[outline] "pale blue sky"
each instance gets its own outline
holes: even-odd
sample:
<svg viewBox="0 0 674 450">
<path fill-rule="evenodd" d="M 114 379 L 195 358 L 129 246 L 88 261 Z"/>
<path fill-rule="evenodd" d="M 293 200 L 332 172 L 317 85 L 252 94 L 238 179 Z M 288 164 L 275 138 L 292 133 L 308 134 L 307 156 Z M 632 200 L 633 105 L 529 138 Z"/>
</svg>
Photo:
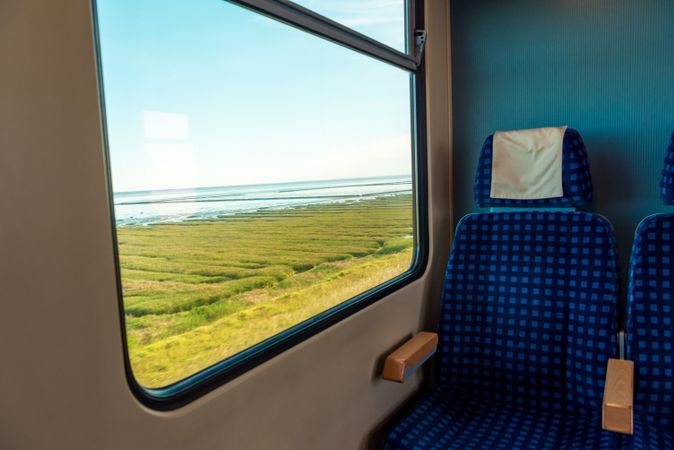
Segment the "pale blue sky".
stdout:
<svg viewBox="0 0 674 450">
<path fill-rule="evenodd" d="M 271 20 L 221 0 L 97 0 L 107 118 L 114 191 L 180 188 L 409 174 L 411 165 L 409 73 Z M 395 47 L 403 47 L 403 0 L 302 0 L 302 4 Z"/>
</svg>

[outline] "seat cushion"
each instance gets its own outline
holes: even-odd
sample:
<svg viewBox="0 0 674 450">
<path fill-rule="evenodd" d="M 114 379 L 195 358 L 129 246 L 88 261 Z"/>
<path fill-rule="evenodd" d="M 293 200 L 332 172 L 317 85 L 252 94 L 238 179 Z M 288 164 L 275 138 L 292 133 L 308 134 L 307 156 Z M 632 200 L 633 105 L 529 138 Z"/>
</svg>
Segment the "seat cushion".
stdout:
<svg viewBox="0 0 674 450">
<path fill-rule="evenodd" d="M 622 435 L 622 450 L 670 450 L 674 449 L 673 432 L 665 427 L 659 427 L 644 423 L 644 422 L 638 419 L 634 421 L 634 436 Z"/>
<path fill-rule="evenodd" d="M 495 449 L 511 450 L 524 449 L 562 449 L 567 450 L 594 449 L 618 449 L 617 435 L 602 431 L 600 416 L 572 416 L 561 413 L 537 410 L 461 395 L 442 388 L 437 388 L 423 400 L 390 432 L 385 446 L 386 450 L 432 450 L 451 449 L 462 450 Z"/>
</svg>

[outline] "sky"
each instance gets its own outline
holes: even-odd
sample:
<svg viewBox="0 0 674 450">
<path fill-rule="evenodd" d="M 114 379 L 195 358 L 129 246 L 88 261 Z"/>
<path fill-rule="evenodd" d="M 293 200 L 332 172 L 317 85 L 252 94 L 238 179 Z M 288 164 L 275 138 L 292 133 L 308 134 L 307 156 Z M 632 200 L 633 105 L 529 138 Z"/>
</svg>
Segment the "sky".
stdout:
<svg viewBox="0 0 674 450">
<path fill-rule="evenodd" d="M 404 71 L 221 0 L 97 0 L 106 120 L 114 192 L 270 183 L 411 174 L 410 75 Z M 404 0 L 297 0 L 302 5 L 401 50 L 404 46 Z"/>
</svg>

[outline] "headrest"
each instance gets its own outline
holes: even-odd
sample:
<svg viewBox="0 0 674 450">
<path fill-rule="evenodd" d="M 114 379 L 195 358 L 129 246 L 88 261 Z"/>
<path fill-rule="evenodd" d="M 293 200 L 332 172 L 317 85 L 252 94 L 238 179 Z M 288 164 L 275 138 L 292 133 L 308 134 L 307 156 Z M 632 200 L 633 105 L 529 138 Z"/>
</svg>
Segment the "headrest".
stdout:
<svg viewBox="0 0 674 450">
<path fill-rule="evenodd" d="M 662 201 L 666 205 L 670 205 L 674 204 L 674 134 L 673 132 L 664 163 L 660 185 L 660 193 Z"/>
<path fill-rule="evenodd" d="M 563 136 L 562 151 L 562 171 L 561 175 L 562 189 L 562 195 L 550 198 L 519 199 L 491 198 L 492 186 L 492 171 L 494 135 L 490 135 L 485 141 L 480 155 L 474 188 L 474 194 L 477 205 L 481 207 L 567 207 L 584 206 L 592 200 L 592 184 L 590 170 L 585 145 L 580 135 L 576 130 L 567 128 Z"/>
</svg>

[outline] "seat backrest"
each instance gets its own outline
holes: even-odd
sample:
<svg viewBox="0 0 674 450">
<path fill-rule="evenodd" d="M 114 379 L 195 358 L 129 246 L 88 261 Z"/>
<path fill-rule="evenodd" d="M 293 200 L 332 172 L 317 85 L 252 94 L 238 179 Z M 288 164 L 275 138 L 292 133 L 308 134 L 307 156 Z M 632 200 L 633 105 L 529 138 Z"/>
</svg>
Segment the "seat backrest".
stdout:
<svg viewBox="0 0 674 450">
<path fill-rule="evenodd" d="M 637 228 L 631 256 L 627 311 L 627 358 L 635 361 L 635 415 L 647 423 L 674 428 L 674 315 L 673 311 L 674 305 L 674 213 L 652 215 L 644 219 Z M 674 134 L 667 153 L 661 181 L 661 197 L 665 204 L 674 204 Z"/>
<path fill-rule="evenodd" d="M 666 154 L 660 182 L 660 195 L 662 200 L 665 205 L 670 205 L 674 204 L 674 132 L 672 134 Z"/>
<path fill-rule="evenodd" d="M 538 209 L 471 214 L 463 218 L 457 228 L 446 272 L 440 328 L 439 382 L 448 388 L 473 396 L 479 396 L 533 408 L 570 411 L 591 409 L 597 412 L 601 402 L 606 364 L 615 351 L 617 276 L 615 242 L 610 224 L 600 216 L 582 212 L 545 210 L 551 206 L 585 204 L 591 196 L 591 179 L 584 145 L 577 131 L 568 130 L 565 137 L 563 173 L 564 181 L 564 198 L 533 200 L 533 205 Z M 488 184 L 482 179 L 490 175 L 485 160 L 491 156 L 491 135 L 483 150 L 476 180 L 476 198 L 480 206 L 501 205 L 529 206 L 528 201 L 491 199 L 480 194 Z"/>
</svg>

